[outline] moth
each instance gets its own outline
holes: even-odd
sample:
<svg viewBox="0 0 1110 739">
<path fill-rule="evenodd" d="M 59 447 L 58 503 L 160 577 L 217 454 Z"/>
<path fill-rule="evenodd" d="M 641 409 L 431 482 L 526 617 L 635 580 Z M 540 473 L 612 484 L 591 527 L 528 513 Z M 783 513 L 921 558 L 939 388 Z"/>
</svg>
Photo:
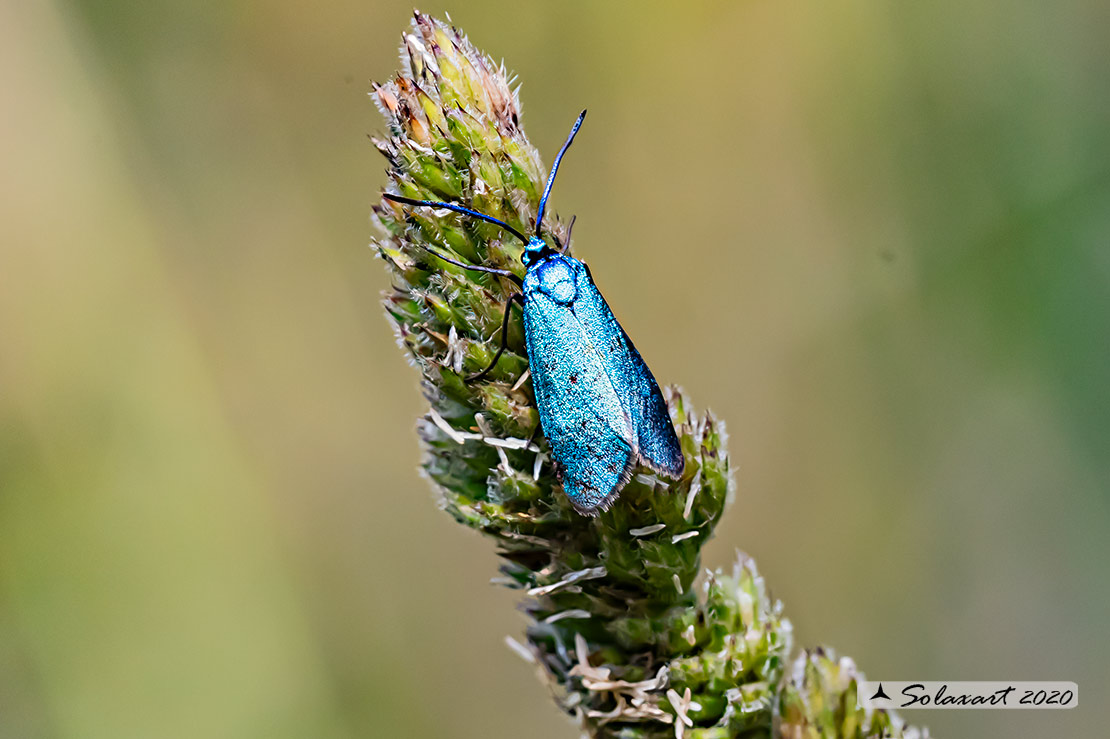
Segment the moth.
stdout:
<svg viewBox="0 0 1110 739">
<path fill-rule="evenodd" d="M 561 161 L 587 115 L 583 110 L 554 161 L 539 204 L 534 235 L 529 238 L 505 222 L 458 204 L 414 199 L 389 193 L 382 195 L 388 200 L 416 207 L 444 208 L 498 225 L 525 244 L 521 259 L 527 271 L 523 279 L 508 270 L 462 263 L 426 246 L 435 256 L 461 268 L 500 275 L 512 280 L 520 289 L 505 302 L 500 347 L 486 370 L 467 378 L 468 383 L 482 379 L 492 370 L 507 347 L 508 325 L 513 302 L 520 304 L 523 313 L 526 347 L 540 423 L 568 499 L 581 514 L 593 516 L 610 507 L 640 464 L 668 478 L 679 478 L 684 471 L 684 455 L 656 380 L 599 291 L 586 264 L 564 253 L 570 242 L 553 249 L 541 236 L 545 208 Z"/>
</svg>

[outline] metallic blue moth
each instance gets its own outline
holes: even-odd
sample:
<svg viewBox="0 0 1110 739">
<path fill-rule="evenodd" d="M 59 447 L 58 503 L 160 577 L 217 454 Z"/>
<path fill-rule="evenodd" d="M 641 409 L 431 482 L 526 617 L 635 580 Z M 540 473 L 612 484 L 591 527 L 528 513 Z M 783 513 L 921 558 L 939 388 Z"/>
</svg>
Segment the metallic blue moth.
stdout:
<svg viewBox="0 0 1110 739">
<path fill-rule="evenodd" d="M 522 304 L 526 345 L 539 419 L 569 500 L 580 513 L 591 516 L 609 508 L 639 464 L 665 476 L 677 479 L 684 470 L 684 457 L 657 382 L 599 292 L 585 263 L 565 254 L 568 244 L 555 251 L 540 237 L 545 207 L 560 163 L 585 118 L 583 111 L 553 163 L 538 210 L 534 236 L 528 238 L 507 223 L 459 205 L 384 194 L 385 199 L 410 205 L 444 208 L 497 224 L 526 244 L 521 259 L 527 270 L 523 280 L 508 270 L 465 264 L 428 249 L 444 261 L 467 269 L 502 275 L 514 281 L 521 289 L 505 305 L 501 345 L 490 366 L 467 381 L 479 380 L 493 368 L 506 348 L 508 322 L 513 301 Z"/>
</svg>

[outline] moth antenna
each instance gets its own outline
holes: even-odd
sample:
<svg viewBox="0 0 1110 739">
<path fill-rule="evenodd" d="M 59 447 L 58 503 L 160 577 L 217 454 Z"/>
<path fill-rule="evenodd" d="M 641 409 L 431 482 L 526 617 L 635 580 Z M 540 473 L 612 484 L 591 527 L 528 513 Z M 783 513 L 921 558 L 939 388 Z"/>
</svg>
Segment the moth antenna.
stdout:
<svg viewBox="0 0 1110 739">
<path fill-rule="evenodd" d="M 414 206 L 443 208 L 474 217 L 499 226 L 521 240 L 525 245 L 529 239 L 513 227 L 501 220 L 462 206 L 439 201 L 418 200 L 402 196 L 384 193 L 383 199 Z"/>
<path fill-rule="evenodd" d="M 584 120 L 587 111 L 583 110 L 576 121 L 567 139 L 555 159 L 544 189 L 537 215 L 535 228 L 536 236 L 540 236 L 546 206 L 559 166 L 564 155 L 572 143 Z"/>
</svg>

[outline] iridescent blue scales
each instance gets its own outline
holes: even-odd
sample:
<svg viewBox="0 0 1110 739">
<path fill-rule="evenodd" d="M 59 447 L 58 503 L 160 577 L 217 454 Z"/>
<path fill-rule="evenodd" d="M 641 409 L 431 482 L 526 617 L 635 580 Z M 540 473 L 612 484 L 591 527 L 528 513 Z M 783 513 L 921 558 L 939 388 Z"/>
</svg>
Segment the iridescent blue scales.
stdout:
<svg viewBox="0 0 1110 739">
<path fill-rule="evenodd" d="M 416 206 L 444 208 L 497 224 L 526 244 L 521 260 L 528 270 L 523 280 L 508 270 L 465 264 L 428 248 L 440 259 L 466 269 L 501 275 L 514 281 L 522 289 L 506 303 L 499 350 L 488 368 L 467 380 L 472 382 L 488 374 L 506 348 L 509 312 L 514 301 L 522 302 L 527 351 L 541 425 L 568 498 L 579 512 L 590 516 L 608 508 L 640 464 L 665 476 L 678 478 L 684 470 L 684 457 L 657 382 L 596 287 L 586 264 L 553 249 L 540 236 L 546 204 L 560 163 L 586 116 L 583 110 L 554 162 L 536 213 L 535 235 L 529 238 L 505 222 L 457 204 L 414 199 L 387 193 L 385 199 Z"/>
<path fill-rule="evenodd" d="M 523 282 L 525 335 L 537 408 L 568 498 L 578 510 L 589 515 L 608 508 L 639 463 L 669 477 L 681 476 L 685 460 L 656 380 L 613 315 L 583 262 L 557 253 L 547 253 L 530 262 Z"/>
</svg>

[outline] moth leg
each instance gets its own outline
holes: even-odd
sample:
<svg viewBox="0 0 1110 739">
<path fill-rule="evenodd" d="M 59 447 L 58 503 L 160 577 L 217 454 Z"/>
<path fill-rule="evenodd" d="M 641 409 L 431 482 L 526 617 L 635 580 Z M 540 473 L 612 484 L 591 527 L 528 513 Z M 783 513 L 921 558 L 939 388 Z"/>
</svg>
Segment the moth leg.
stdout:
<svg viewBox="0 0 1110 739">
<path fill-rule="evenodd" d="M 576 215 L 572 217 L 566 233 L 566 241 L 565 243 L 559 239 L 557 235 L 552 232 L 552 237 L 554 240 L 558 249 L 559 254 L 564 255 L 569 250 L 571 239 L 571 235 L 576 219 Z"/>
<path fill-rule="evenodd" d="M 569 249 L 571 242 L 571 236 L 576 219 L 576 215 L 573 215 L 567 229 L 566 238 L 566 245 L 560 245 L 560 254 L 565 254 Z"/>
<path fill-rule="evenodd" d="M 528 439 L 528 443 L 533 444 L 541 429 L 541 423 L 537 422 L 530 435 Z"/>
<path fill-rule="evenodd" d="M 501 329 L 501 340 L 500 347 L 489 365 L 485 369 L 478 373 L 465 378 L 465 383 L 471 383 L 483 378 L 494 368 L 507 347 L 508 341 L 508 326 L 511 313 L 512 303 L 517 302 L 523 305 L 523 293 L 515 293 L 507 299 L 505 304 Z"/>
<path fill-rule="evenodd" d="M 421 243 L 423 249 L 443 261 L 467 270 L 499 275 L 506 277 L 512 281 L 520 287 L 524 286 L 521 278 L 508 270 L 494 268 L 477 265 L 470 265 L 448 257 L 439 251 Z"/>
</svg>

